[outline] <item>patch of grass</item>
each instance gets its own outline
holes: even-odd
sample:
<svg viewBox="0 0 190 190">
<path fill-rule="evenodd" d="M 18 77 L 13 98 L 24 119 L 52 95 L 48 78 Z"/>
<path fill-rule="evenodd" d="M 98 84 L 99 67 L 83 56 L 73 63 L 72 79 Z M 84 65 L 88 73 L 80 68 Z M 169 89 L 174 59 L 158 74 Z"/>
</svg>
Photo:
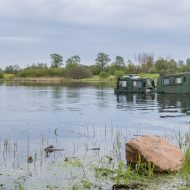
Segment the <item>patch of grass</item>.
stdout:
<svg viewBox="0 0 190 190">
<path fill-rule="evenodd" d="M 95 173 L 95 177 L 97 178 L 101 176 L 104 177 L 108 177 L 114 173 L 114 171 L 109 168 L 101 167 L 95 167 L 94 169 Z"/>
<path fill-rule="evenodd" d="M 71 190 L 79 190 L 80 188 L 77 184 L 73 184 L 71 188 Z"/>
<path fill-rule="evenodd" d="M 81 181 L 83 186 L 83 189 L 91 189 L 93 185 L 93 184 L 88 178 L 84 177 Z"/>
<path fill-rule="evenodd" d="M 161 75 L 157 74 L 151 74 L 142 73 L 138 74 L 139 77 L 146 78 L 156 79 Z"/>
<path fill-rule="evenodd" d="M 154 173 L 154 166 L 151 166 L 153 165 L 149 162 L 147 163 L 143 163 L 141 158 L 139 155 L 138 161 L 136 165 L 136 172 L 137 174 L 142 176 L 143 175 L 147 176 L 149 178 L 153 177 Z"/>
<path fill-rule="evenodd" d="M 83 167 L 83 164 L 80 159 L 65 159 L 64 162 L 60 162 L 56 164 L 60 167 L 59 168 L 71 167 L 69 168 L 79 168 Z M 54 166 L 54 162 L 52 165 L 49 166 L 53 167 Z"/>
<path fill-rule="evenodd" d="M 101 77 L 97 75 L 93 75 L 91 78 L 81 79 L 77 81 L 82 82 L 107 82 L 114 81 L 114 83 L 116 79 L 114 75 L 113 77 L 112 75 L 107 77 Z"/>
<path fill-rule="evenodd" d="M 7 80 L 11 79 L 15 77 L 15 74 L 4 74 L 4 79 Z"/>
<path fill-rule="evenodd" d="M 182 169 L 181 170 L 182 174 L 188 174 L 189 176 L 190 172 L 190 147 L 188 147 L 185 151 L 185 158 Z"/>
</svg>

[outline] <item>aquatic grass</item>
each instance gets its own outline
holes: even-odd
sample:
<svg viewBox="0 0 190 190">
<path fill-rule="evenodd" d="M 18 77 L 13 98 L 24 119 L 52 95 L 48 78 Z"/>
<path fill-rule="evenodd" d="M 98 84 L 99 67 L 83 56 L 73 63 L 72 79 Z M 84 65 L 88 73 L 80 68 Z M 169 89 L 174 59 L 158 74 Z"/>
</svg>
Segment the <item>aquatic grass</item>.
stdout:
<svg viewBox="0 0 190 190">
<path fill-rule="evenodd" d="M 144 175 L 150 178 L 153 177 L 154 173 L 154 167 L 151 162 L 145 163 L 143 162 L 141 156 L 139 155 L 137 163 L 135 167 L 135 172 L 139 175 Z"/>
<path fill-rule="evenodd" d="M 76 128 L 78 140 L 74 141 L 71 144 L 70 152 L 66 152 L 64 154 L 52 153 L 49 158 L 45 157 L 44 148 L 52 143 L 52 140 L 43 136 L 40 140 L 41 143 L 38 150 L 31 152 L 31 142 L 26 143 L 26 152 L 25 156 L 30 155 L 33 157 L 33 163 L 29 164 L 25 172 L 25 180 L 31 187 L 31 182 L 38 184 L 39 180 L 35 178 L 35 172 L 41 176 L 45 173 L 49 175 L 44 177 L 43 181 L 40 187 L 54 187 L 54 180 L 58 180 L 61 175 L 62 179 L 61 181 L 55 185 L 59 188 L 74 189 L 106 189 L 110 189 L 114 184 L 128 186 L 142 186 L 147 185 L 151 186 L 158 175 L 154 173 L 151 163 L 143 163 L 140 157 L 135 167 L 126 162 L 123 152 L 124 152 L 125 139 L 127 138 L 126 129 L 119 129 L 106 127 L 99 129 L 87 126 L 87 127 Z M 10 161 L 8 155 L 19 159 L 20 163 L 19 168 L 23 168 L 23 160 L 26 160 L 18 157 L 19 149 L 18 143 L 14 144 L 8 139 L 7 139 L 1 143 L 0 153 L 3 149 L 6 161 Z M 184 138 L 177 138 L 188 143 L 189 134 L 186 134 Z M 172 175 L 168 174 L 162 177 L 165 178 Z M 81 129 L 85 133 L 81 135 Z M 82 150 L 83 154 L 79 156 L 79 154 Z M 59 138 L 55 141 L 59 143 Z M 18 182 L 18 177 L 14 180 Z M 27 173 L 31 172 L 31 176 Z M 181 137 L 184 137 L 181 132 Z M 5 185 L 8 186 L 7 181 Z M 73 154 L 73 149 L 75 153 Z M 85 155 L 86 150 L 87 154 Z M 174 138 L 173 134 L 172 138 Z"/>
<path fill-rule="evenodd" d="M 80 190 L 80 188 L 77 184 L 73 184 L 71 188 L 71 190 Z"/>
<path fill-rule="evenodd" d="M 189 174 L 190 174 L 190 147 L 187 147 L 186 151 L 185 152 L 185 158 L 181 172 L 182 170 L 182 173 Z"/>
</svg>

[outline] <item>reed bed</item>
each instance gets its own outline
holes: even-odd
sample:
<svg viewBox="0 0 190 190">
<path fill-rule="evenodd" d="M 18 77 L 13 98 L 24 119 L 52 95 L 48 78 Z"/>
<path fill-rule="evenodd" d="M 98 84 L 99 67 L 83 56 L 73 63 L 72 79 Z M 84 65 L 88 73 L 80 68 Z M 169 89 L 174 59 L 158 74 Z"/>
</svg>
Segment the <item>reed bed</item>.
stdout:
<svg viewBox="0 0 190 190">
<path fill-rule="evenodd" d="M 151 165 L 144 165 L 140 159 L 135 168 L 126 162 L 125 157 L 125 143 L 130 139 L 137 135 L 145 135 L 138 131 L 133 135 L 131 135 L 127 128 L 118 129 L 111 126 L 107 126 L 100 128 L 89 126 L 79 127 L 74 130 L 72 129 L 69 133 L 73 133 L 75 138 L 66 138 L 58 137 L 62 130 L 58 129 L 49 129 L 49 132 L 54 134 L 54 138 L 48 138 L 42 135 L 41 138 L 35 141 L 31 139 L 29 133 L 26 141 L 17 141 L 9 139 L 1 139 L 0 144 L 0 189 L 17 189 L 21 190 L 28 189 L 65 189 L 69 190 L 88 189 L 134 189 L 160 189 L 171 186 L 171 183 L 173 189 L 188 188 L 190 184 L 190 153 L 189 149 L 190 141 L 190 132 L 183 133 L 174 131 L 169 134 L 163 134 L 162 136 L 173 142 L 183 150 L 186 155 L 186 161 L 182 170 L 174 174 L 155 174 Z M 55 148 L 48 149 L 44 149 L 51 146 Z M 47 155 L 47 150 L 49 151 Z"/>
</svg>

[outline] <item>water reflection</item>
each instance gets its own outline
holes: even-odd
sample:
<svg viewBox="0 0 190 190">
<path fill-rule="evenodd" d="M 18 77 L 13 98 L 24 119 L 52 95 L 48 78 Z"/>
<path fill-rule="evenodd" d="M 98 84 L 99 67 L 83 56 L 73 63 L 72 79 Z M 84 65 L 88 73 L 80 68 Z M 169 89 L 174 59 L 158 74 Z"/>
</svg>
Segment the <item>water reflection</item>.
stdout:
<svg viewBox="0 0 190 190">
<path fill-rule="evenodd" d="M 126 95 L 117 95 L 117 107 L 118 109 L 122 109 L 126 111 L 130 109 L 130 110 L 134 110 L 138 111 L 143 110 L 151 110 L 155 108 L 156 106 L 156 95 L 154 94 L 148 94 L 138 93 L 136 94 L 130 93 Z"/>
<path fill-rule="evenodd" d="M 148 100 L 155 100 L 155 94 L 148 94 L 140 93 L 136 94 L 132 93 L 130 93 L 126 95 L 117 95 L 117 101 L 118 103 L 131 102 L 135 103 L 146 102 Z"/>
<path fill-rule="evenodd" d="M 163 113 L 167 113 L 169 114 L 165 115 L 161 117 L 180 117 L 186 115 L 190 115 L 190 94 L 180 94 L 182 95 L 174 94 L 162 94 L 164 95 L 159 94 L 157 97 L 157 100 L 159 104 L 160 108 L 159 107 L 159 112 Z"/>
<path fill-rule="evenodd" d="M 144 107 L 144 110 L 148 110 L 156 108 L 161 115 L 160 116 L 161 118 L 174 117 L 180 117 L 188 115 L 190 115 L 190 94 L 180 94 L 182 95 L 176 94 L 140 94 L 142 93 L 136 94 L 134 94 L 130 93 L 132 94 L 122 95 L 117 95 L 117 108 L 126 110 L 131 107 L 131 108 L 135 109 L 140 110 Z M 141 104 L 142 105 L 144 106 L 142 108 Z"/>
<path fill-rule="evenodd" d="M 190 112 L 190 95 L 182 95 L 140 94 L 131 94 L 115 96 L 112 84 L 76 83 L 69 83 L 57 85 L 15 84 L 10 83 L 2 86 L 0 84 L 0 150 L 2 150 L 7 139 L 12 142 L 18 144 L 18 157 L 24 166 L 28 152 L 32 155 L 38 155 L 37 161 L 41 162 L 43 156 L 40 158 L 45 147 L 52 145 L 56 147 L 65 149 L 64 157 L 83 156 L 85 151 L 100 147 L 101 155 L 108 155 L 112 152 L 116 142 L 116 138 L 119 137 L 123 146 L 122 150 L 124 151 L 125 142 L 137 134 L 144 135 L 142 134 L 160 135 L 171 134 L 174 130 L 183 132 L 188 130 L 190 125 L 190 118 L 188 117 Z M 4 154 L 0 153 L 0 171 L 4 166 Z M 15 158 L 13 151 L 13 159 L 8 155 L 9 164 L 11 168 Z M 48 173 L 52 160 L 48 157 L 48 171 L 43 169 L 44 173 Z M 54 156 L 56 161 L 59 156 L 57 152 L 51 158 Z M 43 174 L 42 177 L 36 177 L 39 179 L 46 179 Z M 45 184 L 51 179 L 47 177 Z M 62 164 L 63 158 L 60 154 Z"/>
<path fill-rule="evenodd" d="M 0 84 L 8 86 L 19 86 L 34 87 L 34 86 L 38 87 L 42 87 L 59 86 L 64 87 L 62 86 L 72 89 L 80 88 L 84 88 L 95 87 L 96 89 L 109 88 L 114 88 L 115 86 L 115 82 L 64 82 L 56 83 L 46 82 L 28 81 L 27 82 L 21 81 L 8 81 L 5 83 L 0 83 Z"/>
<path fill-rule="evenodd" d="M 14 136 L 13 131 L 19 135 L 21 130 L 32 129 L 34 132 L 33 138 L 37 138 L 36 133 L 40 135 L 45 133 L 46 129 L 58 128 L 62 130 L 67 126 L 74 128 L 87 125 L 92 126 L 99 127 L 112 125 L 116 128 L 130 128 L 132 133 L 138 129 L 151 132 L 153 129 L 158 132 L 172 128 L 187 125 L 189 118 L 187 117 L 190 113 L 190 95 L 179 95 L 141 94 L 114 95 L 113 84 L 107 83 L 67 83 L 59 85 L 40 85 L 13 83 L 8 83 L 0 87 L 0 119 L 1 133 Z"/>
</svg>

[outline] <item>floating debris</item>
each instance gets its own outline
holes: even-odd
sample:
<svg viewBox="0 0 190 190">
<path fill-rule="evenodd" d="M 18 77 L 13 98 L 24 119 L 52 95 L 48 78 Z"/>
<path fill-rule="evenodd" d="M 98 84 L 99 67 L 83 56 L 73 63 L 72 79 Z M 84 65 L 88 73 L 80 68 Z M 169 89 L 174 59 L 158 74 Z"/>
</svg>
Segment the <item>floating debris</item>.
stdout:
<svg viewBox="0 0 190 190">
<path fill-rule="evenodd" d="M 32 163 L 33 161 L 33 160 L 32 156 L 28 156 L 27 163 Z"/>
<path fill-rule="evenodd" d="M 144 188 L 141 184 L 135 183 L 131 183 L 133 184 L 127 184 L 129 185 L 123 184 L 115 184 L 112 186 L 112 190 L 145 190 L 145 186 Z"/>
<path fill-rule="evenodd" d="M 49 157 L 49 154 L 56 151 L 64 151 L 64 149 L 58 149 L 56 148 L 52 145 L 49 146 L 44 149 L 44 150 L 46 154 L 46 157 Z"/>
</svg>

